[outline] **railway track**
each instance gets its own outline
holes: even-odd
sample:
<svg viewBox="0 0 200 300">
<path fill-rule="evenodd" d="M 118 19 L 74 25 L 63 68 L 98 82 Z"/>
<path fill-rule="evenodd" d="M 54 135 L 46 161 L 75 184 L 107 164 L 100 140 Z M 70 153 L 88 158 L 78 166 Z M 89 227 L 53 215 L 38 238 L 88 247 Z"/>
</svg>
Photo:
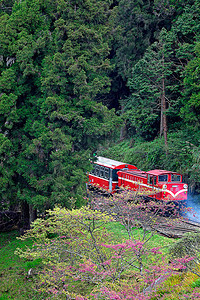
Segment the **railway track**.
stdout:
<svg viewBox="0 0 200 300">
<path fill-rule="evenodd" d="M 159 233 L 166 236 L 175 238 L 179 238 L 183 236 L 183 234 L 191 232 L 196 233 L 200 233 L 200 223 L 199 223 L 192 221 L 189 220 L 183 217 L 175 218 L 175 217 L 170 220 L 169 220 L 165 217 L 161 217 L 159 220 L 159 224 L 156 226 L 154 226 L 154 230 L 155 230 Z"/>
<path fill-rule="evenodd" d="M 186 219 L 180 218 L 176 218 L 168 219 L 167 217 L 157 216 L 153 219 L 157 222 L 153 221 L 152 214 L 146 214 L 146 215 L 145 219 L 141 218 L 141 219 L 137 217 L 137 218 L 140 222 L 141 226 L 144 227 L 149 230 L 152 230 L 164 236 L 172 238 L 180 238 L 186 233 L 192 232 L 195 233 L 200 233 L 200 224 L 198 223 L 193 222 Z"/>
<path fill-rule="evenodd" d="M 200 232 L 200 224 L 194 224 L 194 223 L 187 220 L 179 220 L 178 222 L 178 226 L 177 223 L 170 227 L 169 226 L 168 224 L 160 224 L 157 229 L 156 227 L 155 229 L 158 233 L 164 235 L 168 237 L 175 238 L 180 238 L 184 235 L 183 234 L 191 232 L 196 233 Z"/>
<path fill-rule="evenodd" d="M 154 215 L 153 217 L 151 213 L 146 213 L 144 218 L 144 214 L 142 213 L 140 218 L 140 211 L 135 209 L 132 215 L 132 218 L 137 220 L 136 223 L 140 222 L 139 223 L 141 227 L 145 227 L 148 230 L 153 230 L 159 234 L 160 234 L 167 237 L 174 238 L 180 238 L 186 233 L 192 232 L 195 233 L 200 233 L 200 223 L 195 222 L 189 220 L 185 218 L 169 218 L 157 215 L 156 217 Z M 100 201 L 100 203 L 98 203 L 99 208 L 98 209 L 108 213 L 116 213 L 116 219 L 120 220 L 120 215 L 122 212 L 118 211 L 112 206 L 104 206 L 103 204 L 101 208 L 101 203 L 102 195 L 99 196 L 99 195 L 95 193 L 95 198 L 97 202 Z M 152 218 L 154 218 L 154 222 L 153 220 Z M 156 222 L 155 221 L 156 218 Z"/>
</svg>

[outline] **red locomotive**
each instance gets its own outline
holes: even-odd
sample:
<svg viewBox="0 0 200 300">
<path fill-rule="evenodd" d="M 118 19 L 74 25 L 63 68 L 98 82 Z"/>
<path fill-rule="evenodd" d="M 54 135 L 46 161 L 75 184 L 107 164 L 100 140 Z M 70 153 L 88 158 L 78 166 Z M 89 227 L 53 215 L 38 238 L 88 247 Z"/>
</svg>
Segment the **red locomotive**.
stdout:
<svg viewBox="0 0 200 300">
<path fill-rule="evenodd" d="M 118 188 L 123 187 L 133 190 L 146 195 L 157 200 L 162 200 L 164 199 L 172 201 L 177 200 L 187 200 L 187 192 L 188 188 L 187 184 L 182 182 L 182 175 L 178 173 L 164 170 L 152 170 L 147 172 L 139 170 L 136 166 L 120 162 L 106 158 L 102 157 L 98 157 L 96 162 L 94 163 L 94 167 L 89 174 L 89 185 L 93 186 L 97 186 L 113 194 Z"/>
</svg>

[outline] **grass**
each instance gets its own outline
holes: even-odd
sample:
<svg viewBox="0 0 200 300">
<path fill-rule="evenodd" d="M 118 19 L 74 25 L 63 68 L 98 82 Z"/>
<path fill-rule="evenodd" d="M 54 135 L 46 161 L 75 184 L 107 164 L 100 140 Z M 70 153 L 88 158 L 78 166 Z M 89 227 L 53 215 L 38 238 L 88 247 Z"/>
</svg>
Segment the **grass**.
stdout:
<svg viewBox="0 0 200 300">
<path fill-rule="evenodd" d="M 18 232 L 13 230 L 12 232 L 0 233 L 0 278 L 1 282 L 0 287 L 0 300 L 15 299 L 29 299 L 36 300 L 40 299 L 40 295 L 33 291 L 32 287 L 33 283 L 33 279 L 28 277 L 28 273 L 27 272 L 28 266 L 26 261 L 20 258 L 13 253 L 19 247 L 24 248 L 31 245 L 31 241 L 25 242 L 17 240 Z"/>
<path fill-rule="evenodd" d="M 164 254 L 167 254 L 167 249 L 170 244 L 174 243 L 174 240 L 170 238 L 165 237 L 158 234 L 154 234 L 148 242 L 148 245 L 152 248 L 157 247 L 161 247 Z M 106 225 L 106 228 L 112 232 L 116 240 L 121 240 L 122 238 L 127 239 L 129 238 L 126 230 L 123 225 L 117 222 L 111 222 Z M 136 239 L 141 240 L 143 236 L 143 229 L 141 228 L 137 228 L 135 227 L 133 231 L 133 237 Z M 151 234 L 151 232 L 149 231 L 146 238 L 148 238 Z"/>
</svg>

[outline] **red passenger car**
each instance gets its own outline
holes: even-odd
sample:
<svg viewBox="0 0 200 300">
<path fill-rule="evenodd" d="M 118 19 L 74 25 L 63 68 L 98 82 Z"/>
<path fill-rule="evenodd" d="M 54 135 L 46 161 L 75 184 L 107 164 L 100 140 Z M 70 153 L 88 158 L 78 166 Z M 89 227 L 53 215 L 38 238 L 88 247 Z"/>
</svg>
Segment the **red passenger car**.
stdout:
<svg viewBox="0 0 200 300">
<path fill-rule="evenodd" d="M 94 163 L 92 171 L 89 174 L 89 185 L 90 185 L 102 188 L 107 191 L 111 193 L 115 192 L 116 188 L 118 185 L 118 177 L 117 172 L 120 170 L 127 170 L 138 169 L 135 166 L 121 162 L 106 158 L 102 157 L 97 157 L 97 161 L 95 162 Z"/>
</svg>

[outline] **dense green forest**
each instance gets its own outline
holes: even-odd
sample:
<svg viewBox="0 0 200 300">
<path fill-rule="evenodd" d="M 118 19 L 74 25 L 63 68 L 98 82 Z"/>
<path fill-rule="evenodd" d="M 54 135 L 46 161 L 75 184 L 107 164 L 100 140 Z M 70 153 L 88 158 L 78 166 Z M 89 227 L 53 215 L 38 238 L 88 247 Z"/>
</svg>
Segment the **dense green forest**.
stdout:
<svg viewBox="0 0 200 300">
<path fill-rule="evenodd" d="M 41 212 L 58 204 L 69 208 L 72 204 L 76 207 L 83 205 L 87 172 L 91 168 L 90 161 L 95 153 L 132 163 L 145 170 L 155 168 L 163 168 L 181 172 L 189 184 L 191 192 L 200 192 L 200 145 L 199 141 L 200 121 L 200 0 L 69 0 L 6 0 L 0 2 L 0 169 L 0 187 L 1 209 L 15 209 L 20 207 L 24 214 L 24 219 L 35 219 L 36 211 Z"/>
</svg>

